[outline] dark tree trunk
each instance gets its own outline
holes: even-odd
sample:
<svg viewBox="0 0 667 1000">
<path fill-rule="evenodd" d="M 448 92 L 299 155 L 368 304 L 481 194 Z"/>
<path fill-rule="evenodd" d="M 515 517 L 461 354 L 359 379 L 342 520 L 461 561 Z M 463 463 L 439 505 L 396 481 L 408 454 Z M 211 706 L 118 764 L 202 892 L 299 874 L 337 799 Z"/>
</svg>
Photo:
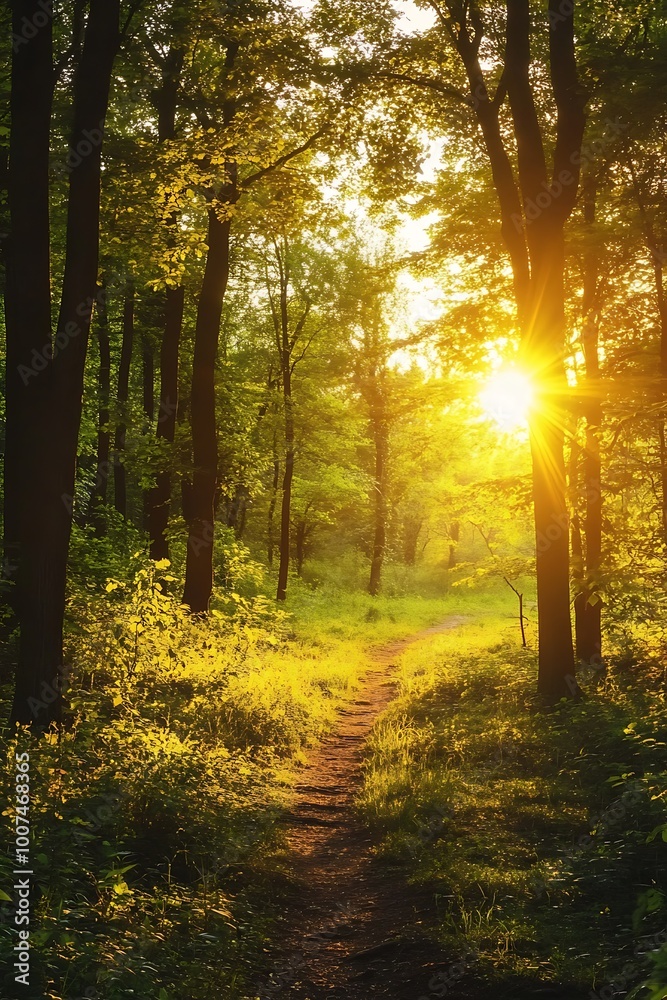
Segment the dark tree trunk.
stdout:
<svg viewBox="0 0 667 1000">
<path fill-rule="evenodd" d="M 142 338 L 142 385 L 143 407 L 146 431 L 150 433 L 153 427 L 155 403 L 154 398 L 154 380 L 155 376 L 153 348 L 148 337 L 144 334 Z M 150 489 L 143 491 L 143 526 L 145 531 L 149 532 L 150 520 Z"/>
<path fill-rule="evenodd" d="M 228 502 L 227 511 L 227 527 L 233 529 L 236 538 L 240 540 L 244 534 L 249 498 L 249 493 L 247 487 L 242 484 L 238 484 L 235 489 L 233 498 Z"/>
<path fill-rule="evenodd" d="M 305 520 L 299 520 L 296 526 L 295 539 L 296 568 L 298 577 L 301 578 L 303 566 L 305 558 L 307 528 L 307 524 Z"/>
<path fill-rule="evenodd" d="M 451 524 L 449 531 L 450 541 L 449 547 L 448 568 L 453 569 L 456 564 L 456 552 L 460 536 L 460 525 L 458 521 L 456 521 Z"/>
<path fill-rule="evenodd" d="M 172 445 L 174 441 L 178 406 L 178 371 L 179 349 L 184 307 L 184 287 L 167 288 L 165 307 L 165 325 L 160 354 L 160 402 L 156 436 Z M 150 558 L 157 560 L 169 559 L 169 548 L 166 533 L 169 521 L 171 498 L 171 473 L 169 467 L 158 470 L 156 483 L 149 497 Z"/>
<path fill-rule="evenodd" d="M 273 567 L 274 547 L 275 543 L 274 536 L 274 517 L 280 479 L 280 463 L 277 450 L 277 436 L 274 431 L 273 440 L 273 475 L 267 522 L 267 559 L 269 567 Z"/>
<path fill-rule="evenodd" d="M 174 441 L 178 403 L 178 371 L 179 353 L 184 307 L 184 286 L 168 286 L 165 295 L 165 314 L 164 329 L 160 353 L 160 400 L 156 437 L 172 446 Z M 147 523 L 150 540 L 150 557 L 156 561 L 169 559 L 169 547 L 166 534 L 169 522 L 172 484 L 171 470 L 168 465 L 158 469 L 155 485 L 147 497 Z M 162 143 L 175 137 L 177 103 L 183 63 L 185 53 L 181 47 L 169 51 L 162 70 L 162 85 L 156 97 L 156 104 L 158 112 L 158 141 Z M 171 217 L 167 241 L 171 245 L 174 241 L 173 231 L 178 219 Z"/>
<path fill-rule="evenodd" d="M 370 419 L 375 455 L 374 486 L 374 531 L 370 575 L 368 589 L 369 594 L 376 596 L 379 592 L 386 548 L 387 516 L 387 489 L 388 429 L 382 386 L 376 386 L 374 399 L 371 405 Z"/>
<path fill-rule="evenodd" d="M 517 144 L 520 187 L 526 212 L 528 204 L 537 206 L 537 214 L 527 225 L 526 234 L 531 270 L 531 277 L 524 320 L 524 355 L 538 387 L 530 423 L 531 450 L 533 458 L 533 494 L 536 532 L 539 645 L 538 689 L 550 702 L 571 693 L 576 685 L 570 609 L 569 534 L 566 498 L 566 481 L 563 455 L 566 383 L 563 358 L 565 345 L 563 226 L 572 209 L 578 180 L 571 154 L 580 150 L 584 121 L 574 60 L 573 21 L 559 10 L 550 27 L 551 78 L 558 112 L 553 181 L 549 177 L 530 79 L 530 13 L 528 0 L 508 0 L 506 67 L 507 88 Z M 551 187 L 562 170 L 568 170 L 570 183 L 557 189 Z"/>
<path fill-rule="evenodd" d="M 294 471 L 294 425 L 292 400 L 290 352 L 287 341 L 288 337 L 285 323 L 285 331 L 283 345 L 283 391 L 285 411 L 285 465 L 282 484 L 282 497 L 279 552 L 279 568 L 277 592 L 277 601 L 286 600 L 290 555 L 291 495 Z"/>
<path fill-rule="evenodd" d="M 188 500 L 189 509 L 185 583 L 183 601 L 194 614 L 208 613 L 213 585 L 213 557 L 215 506 L 218 471 L 217 436 L 215 402 L 215 375 L 222 310 L 230 272 L 230 249 L 231 217 L 220 219 L 215 208 L 227 211 L 238 199 L 236 163 L 228 162 L 226 166 L 228 184 L 212 201 L 208 213 L 208 252 L 197 312 L 190 407 L 194 469 Z M 231 72 L 238 50 L 238 43 L 230 43 L 227 48 L 226 69 Z M 228 126 L 234 118 L 235 106 L 231 99 L 224 103 L 223 124 Z"/>
<path fill-rule="evenodd" d="M 539 637 L 539 664 L 538 689 L 550 702 L 570 694 L 575 675 L 570 608 L 569 530 L 566 500 L 566 481 L 564 459 L 564 422 L 563 399 L 566 385 L 562 354 L 564 315 L 562 231 L 545 231 L 544 236 L 543 254 L 533 253 L 533 288 L 539 301 L 531 303 L 532 322 L 528 325 L 524 342 L 525 354 L 534 371 L 540 363 L 540 377 L 530 424 L 530 435 L 533 464 L 533 494 L 536 536 Z"/>
<path fill-rule="evenodd" d="M 6 336 L 6 415 L 4 465 L 3 558 L 3 589 L 9 605 L 17 612 L 16 583 L 20 560 L 20 524 L 24 490 L 28 485 L 28 479 L 38 474 L 38 468 L 26 469 L 34 455 L 29 433 L 35 431 L 30 416 L 34 411 L 36 395 L 44 391 L 45 369 L 50 366 L 52 333 L 51 322 L 49 195 L 49 141 L 53 86 L 52 47 L 52 22 L 50 18 L 29 43 L 14 47 L 11 70 L 11 123 L 8 180 L 8 194 L 11 230 L 7 246 L 5 302 Z M 31 23 L 36 13 L 43 12 L 39 0 L 17 0 L 12 5 L 12 31 L 20 37 L 26 19 Z"/>
<path fill-rule="evenodd" d="M 134 288 L 129 282 L 124 298 L 121 353 L 118 374 L 117 391 L 117 404 L 118 414 L 114 440 L 114 500 L 115 508 L 122 517 L 127 518 L 127 481 L 125 464 L 127 406 L 129 394 L 129 383 L 134 337 Z"/>
<path fill-rule="evenodd" d="M 98 429 L 96 478 L 90 501 L 90 521 L 94 528 L 97 537 L 102 537 L 106 532 L 106 521 L 101 508 L 106 504 L 108 480 L 111 467 L 110 462 L 110 426 L 111 368 L 111 357 L 106 284 L 102 281 L 97 302 L 97 336 L 99 352 L 98 397 Z"/>
<path fill-rule="evenodd" d="M 186 576 L 183 600 L 193 613 L 206 613 L 209 607 L 213 583 L 214 509 L 217 480 L 218 456 L 215 405 L 215 373 L 222 308 L 229 275 L 230 219 L 220 221 L 214 207 L 210 207 L 208 215 L 208 251 L 205 272 L 198 307 L 190 405 L 194 469 L 190 496 L 189 529 L 186 562 Z"/>
<path fill-rule="evenodd" d="M 70 177 L 64 274 L 54 363 L 40 382 L 45 387 L 24 426 L 30 459 L 24 475 L 19 592 L 21 635 L 16 690 L 11 720 L 46 726 L 61 719 L 63 670 L 63 628 L 66 588 L 66 573 L 71 527 L 78 438 L 82 406 L 84 368 L 92 308 L 95 298 L 98 261 L 101 148 L 113 63 L 119 44 L 119 0 L 91 0 L 81 59 L 75 76 L 73 128 L 70 143 Z M 22 280 L 33 282 L 34 258 Z M 18 51 L 30 49 L 44 29 L 40 29 L 35 40 Z"/>
<path fill-rule="evenodd" d="M 406 519 L 404 524 L 403 555 L 404 561 L 406 565 L 414 565 L 416 561 L 417 545 L 423 522 L 422 520 Z"/>
<path fill-rule="evenodd" d="M 176 115 L 182 70 L 186 50 L 178 46 L 170 49 L 161 67 L 161 86 L 154 96 L 154 103 L 158 113 L 158 141 L 163 142 L 174 138 L 176 134 Z"/>
<path fill-rule="evenodd" d="M 551 81 L 557 114 L 552 176 L 548 174 L 540 126 L 536 114 L 530 74 L 530 0 L 507 0 L 507 40 L 503 80 L 493 99 L 487 92 L 478 53 L 483 35 L 478 8 L 469 6 L 453 32 L 457 49 L 467 72 L 471 93 L 489 158 L 501 210 L 503 235 L 512 264 L 518 315 L 523 334 L 524 360 L 536 380 L 536 404 L 532 409 L 531 426 L 539 628 L 538 690 L 550 701 L 576 692 L 569 591 L 569 542 L 563 453 L 566 385 L 563 358 L 565 344 L 563 227 L 574 206 L 578 184 L 585 101 L 578 83 L 574 44 L 574 2 L 565 10 L 559 0 L 549 0 L 550 26 L 549 36 Z M 516 184 L 497 115 L 506 93 L 509 98 L 517 149 L 519 180 Z"/>
<path fill-rule="evenodd" d="M 599 306 L 599 267 L 595 251 L 591 247 L 586 254 L 584 277 L 582 336 L 586 373 L 584 386 L 586 430 L 584 466 L 585 499 L 586 509 L 584 524 L 585 545 L 583 555 L 583 585 L 575 600 L 575 622 L 576 652 L 579 660 L 591 667 L 602 669 L 601 601 L 597 591 L 601 563 L 602 541 L 602 508 L 601 467 L 599 437 L 602 420 L 602 409 L 599 392 L 598 324 Z M 589 174 L 584 181 L 583 190 L 585 224 L 591 231 L 595 223 L 596 199 L 595 177 Z"/>
<path fill-rule="evenodd" d="M 151 429 L 154 419 L 154 379 L 155 375 L 153 350 L 149 340 L 146 336 L 142 336 L 142 386 L 143 408 L 147 428 Z"/>
</svg>

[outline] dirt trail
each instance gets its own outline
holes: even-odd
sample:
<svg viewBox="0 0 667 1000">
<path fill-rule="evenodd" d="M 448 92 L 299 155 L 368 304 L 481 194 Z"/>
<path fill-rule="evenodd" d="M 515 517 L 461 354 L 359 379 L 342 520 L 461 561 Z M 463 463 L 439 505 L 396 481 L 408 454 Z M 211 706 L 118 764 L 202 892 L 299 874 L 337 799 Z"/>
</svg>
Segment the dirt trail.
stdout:
<svg viewBox="0 0 667 1000">
<path fill-rule="evenodd" d="M 365 742 L 376 719 L 396 694 L 391 670 L 401 652 L 411 643 L 456 627 L 468 619 L 452 615 L 444 622 L 404 640 L 391 642 L 370 652 L 373 664 L 356 699 L 342 714 L 334 732 L 320 745 L 303 774 L 292 812 L 286 817 L 288 853 L 287 861 L 297 888 L 285 919 L 280 953 L 273 955 L 273 972 L 258 988 L 258 997 L 289 997 L 295 1000 L 365 1000 L 369 998 L 412 1000 L 432 995 L 427 983 L 438 971 L 450 967 L 453 960 L 442 955 L 419 930 L 432 914 L 432 894 L 407 888 L 401 873 L 373 862 L 371 837 L 354 815 L 353 802 L 362 782 L 361 768 Z"/>
</svg>

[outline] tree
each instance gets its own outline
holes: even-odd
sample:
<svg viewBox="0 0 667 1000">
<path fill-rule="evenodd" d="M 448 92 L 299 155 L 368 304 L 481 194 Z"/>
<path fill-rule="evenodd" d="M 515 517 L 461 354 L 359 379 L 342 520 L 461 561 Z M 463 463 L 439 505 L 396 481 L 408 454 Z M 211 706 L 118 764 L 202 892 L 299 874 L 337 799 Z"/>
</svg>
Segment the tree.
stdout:
<svg viewBox="0 0 667 1000">
<path fill-rule="evenodd" d="M 114 441 L 114 506 L 122 517 L 127 518 L 127 491 L 125 463 L 125 455 L 127 428 L 127 407 L 129 395 L 130 372 L 134 342 L 135 294 L 133 282 L 129 280 L 124 293 L 123 310 L 121 355 L 119 364 L 116 400 L 118 409 Z"/>
<path fill-rule="evenodd" d="M 69 184 L 65 263 L 56 336 L 52 346 L 50 322 L 49 231 L 45 199 L 48 195 L 48 138 L 53 72 L 50 28 L 39 29 L 34 40 L 13 53 L 13 90 L 24 97 L 12 115 L 14 161 L 10 183 L 12 241 L 21 240 L 25 199 L 38 199 L 38 227 L 31 232 L 33 254 L 28 258 L 18 251 L 12 263 L 14 288 L 32 288 L 41 312 L 38 326 L 26 329 L 21 292 L 8 307 L 15 328 L 8 335 L 13 357 L 27 370 L 25 411 L 15 396 L 13 422 L 24 420 L 20 443 L 22 468 L 14 472 L 21 513 L 18 535 L 20 548 L 17 599 L 21 636 L 12 720 L 44 726 L 60 718 L 62 699 L 63 626 L 67 565 L 86 349 L 97 280 L 101 167 L 101 151 L 113 63 L 121 41 L 119 0 L 92 0 L 74 81 L 74 108 L 68 158 Z M 37 148 L 37 188 L 26 191 L 16 175 L 35 144 Z M 15 4 L 16 30 L 20 32 L 22 17 L 35 15 L 36 4 Z M 42 375 L 34 367 L 33 347 L 46 363 Z M 26 68 L 33 78 L 32 93 L 25 93 Z M 25 131 L 33 127 L 37 130 L 31 139 Z M 40 263 L 38 272 L 34 271 L 35 257 Z M 53 696 L 44 701 L 44 690 Z"/>
<path fill-rule="evenodd" d="M 565 7 L 553 0 L 549 4 L 549 68 L 556 134 L 551 171 L 544 151 L 549 129 L 539 121 L 538 104 L 543 102 L 531 78 L 531 18 L 528 0 L 507 0 L 503 51 L 499 51 L 492 28 L 497 10 L 474 3 L 428 1 L 439 23 L 438 40 L 447 39 L 458 57 L 465 76 L 468 93 L 436 75 L 391 63 L 383 72 L 384 77 L 437 92 L 446 102 L 457 101 L 473 109 L 487 154 L 500 209 L 502 234 L 511 264 L 524 363 L 535 383 L 535 404 L 531 418 L 531 436 L 540 631 L 538 689 L 551 701 L 571 692 L 567 679 L 575 674 L 569 594 L 569 541 L 563 449 L 567 402 L 567 390 L 564 367 L 565 340 L 564 227 L 574 207 L 579 178 L 586 97 L 578 81 L 574 37 L 574 3 Z M 518 181 L 500 111 L 508 99 L 512 129 L 517 151 Z M 496 79 L 495 93 L 491 91 L 493 75 Z M 430 66 L 438 59 L 435 51 Z"/>
</svg>

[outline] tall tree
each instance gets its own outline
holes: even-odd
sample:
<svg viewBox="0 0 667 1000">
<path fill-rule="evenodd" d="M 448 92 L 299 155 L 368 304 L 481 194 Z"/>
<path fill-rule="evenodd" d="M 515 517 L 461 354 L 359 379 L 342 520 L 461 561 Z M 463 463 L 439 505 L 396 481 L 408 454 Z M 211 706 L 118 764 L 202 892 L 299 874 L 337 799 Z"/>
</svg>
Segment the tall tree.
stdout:
<svg viewBox="0 0 667 1000">
<path fill-rule="evenodd" d="M 117 511 L 123 518 L 127 518 L 127 479 L 125 465 L 125 452 L 126 446 L 130 373 L 134 341 L 134 313 L 135 295 L 133 281 L 129 280 L 125 289 L 123 305 L 121 351 L 119 363 L 116 398 L 117 414 L 114 441 L 114 504 Z"/>
<path fill-rule="evenodd" d="M 97 302 L 97 336 L 99 355 L 98 384 L 98 425 L 96 474 L 90 501 L 90 519 L 99 538 L 105 533 L 106 525 L 104 517 L 100 510 L 106 502 L 108 480 L 110 465 L 110 426 L 111 370 L 111 354 L 107 297 L 109 288 L 104 278 L 100 284 Z"/>
<path fill-rule="evenodd" d="M 279 364 L 284 416 L 284 467 L 282 483 L 277 600 L 282 601 L 286 600 L 291 548 L 291 508 L 295 461 L 295 432 L 293 386 L 293 377 L 296 366 L 305 356 L 313 338 L 303 339 L 312 304 L 307 294 L 296 304 L 297 312 L 294 312 L 294 304 L 289 301 L 292 288 L 292 270 L 290 242 L 285 234 L 280 240 L 275 240 L 273 248 L 273 262 L 277 283 L 275 291 L 267 272 L 267 285 Z"/>
<path fill-rule="evenodd" d="M 575 631 L 577 656 L 583 663 L 600 668 L 602 652 L 601 607 L 599 588 L 602 548 L 602 501 L 600 439 L 602 408 L 600 395 L 599 324 L 602 292 L 595 238 L 597 184 L 595 169 L 586 172 L 583 183 L 583 212 L 588 241 L 585 251 L 584 268 L 584 283 L 581 309 L 582 339 L 585 373 L 582 389 L 585 421 L 584 478 L 585 511 L 583 536 L 585 545 L 580 545 L 581 554 L 582 586 L 575 598 Z M 575 525 L 572 532 L 579 532 L 579 526 Z"/>
<path fill-rule="evenodd" d="M 164 327 L 160 350 L 160 392 L 157 427 L 157 438 L 172 447 L 174 442 L 178 404 L 179 352 L 183 321 L 185 290 L 183 284 L 170 282 L 165 289 Z M 158 114 L 158 143 L 163 144 L 175 138 L 178 98 L 186 48 L 178 41 L 163 56 L 151 45 L 160 68 L 161 84 L 153 98 Z M 147 500 L 147 516 L 151 557 L 156 560 L 168 559 L 169 548 L 166 534 L 170 512 L 172 481 L 169 461 L 157 470 L 155 486 L 149 493 Z M 167 243 L 171 248 L 175 242 L 175 230 L 178 220 L 177 213 L 171 212 L 166 222 Z"/>
<path fill-rule="evenodd" d="M 120 0 L 91 0 L 81 55 L 74 78 L 74 112 L 69 148 L 69 185 L 65 261 L 53 362 L 33 378 L 31 405 L 25 416 L 22 440 L 20 555 L 18 602 L 21 638 L 12 720 L 43 726 L 60 719 L 62 701 L 63 630 L 67 567 L 86 351 L 97 280 L 102 142 L 114 60 L 120 44 Z M 51 54 L 44 52 L 39 62 L 40 92 L 36 95 L 38 107 L 46 107 L 45 89 L 52 86 L 52 75 L 43 72 Z M 48 258 L 49 232 L 43 221 L 34 237 L 34 252 L 42 262 Z M 33 262 L 24 260 L 15 280 L 28 284 L 32 280 Z M 34 289 L 45 307 L 47 288 Z M 12 230 L 17 232 L 17 200 L 12 218 Z M 51 354 L 50 338 L 41 348 Z"/>
<path fill-rule="evenodd" d="M 545 151 L 546 125 L 540 123 L 536 104 L 545 100 L 532 75 L 530 0 L 506 0 L 504 53 L 494 47 L 493 32 L 488 30 L 482 5 L 461 0 L 428 0 L 441 31 L 457 54 L 466 79 L 467 93 L 431 72 L 432 60 L 424 72 L 415 72 L 413 66 L 396 68 L 396 59 L 379 75 L 438 93 L 446 102 L 459 101 L 474 110 L 490 166 L 500 210 L 502 234 L 511 264 L 524 364 L 532 375 L 536 396 L 530 420 L 536 541 L 539 632 L 539 691 L 551 701 L 570 694 L 575 670 L 570 609 L 569 538 L 563 447 L 567 405 L 567 387 L 564 365 L 565 339 L 564 226 L 572 211 L 578 189 L 586 98 L 578 80 L 574 33 L 575 4 L 548 0 L 549 70 L 553 103 L 548 115 L 556 122 L 551 169 Z M 508 98 L 518 163 L 516 175 L 508 137 L 499 115 Z M 494 55 L 487 62 L 480 54 L 484 43 Z M 487 22 L 494 22 L 497 11 L 488 6 Z"/>
<path fill-rule="evenodd" d="M 10 222 L 10 236 L 8 241 L 5 301 L 6 329 L 6 414 L 4 476 L 4 576 L 11 581 L 11 600 L 16 608 L 15 590 L 21 550 L 20 519 L 25 500 L 21 490 L 29 484 L 22 472 L 31 455 L 30 422 L 36 396 L 42 387 L 41 370 L 49 365 L 51 353 L 50 234 L 49 215 L 49 147 L 54 75 L 53 68 L 52 18 L 28 40 L 13 46 L 11 73 L 11 123 L 8 178 Z M 39 0 L 16 0 L 12 4 L 12 29 L 15 38 L 22 38 L 25 23 L 31 24 L 42 10 Z"/>
</svg>

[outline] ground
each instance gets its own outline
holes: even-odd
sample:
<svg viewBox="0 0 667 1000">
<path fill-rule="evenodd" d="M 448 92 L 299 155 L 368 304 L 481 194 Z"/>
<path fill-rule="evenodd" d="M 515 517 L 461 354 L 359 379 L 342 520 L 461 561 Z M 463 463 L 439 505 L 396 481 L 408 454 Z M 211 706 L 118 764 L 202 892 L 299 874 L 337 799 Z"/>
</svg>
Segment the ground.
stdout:
<svg viewBox="0 0 667 1000">
<path fill-rule="evenodd" d="M 355 701 L 341 713 L 339 725 L 312 756 L 298 786 L 293 808 L 286 818 L 286 852 L 283 860 L 291 881 L 270 974 L 255 985 L 260 999 L 284 995 L 300 1000 L 360 1000 L 373 997 L 402 1000 L 449 995 L 468 998 L 478 997 L 483 986 L 468 969 L 468 956 L 451 954 L 437 940 L 437 913 L 431 888 L 411 885 L 396 867 L 376 859 L 374 836 L 362 822 L 355 803 L 362 784 L 366 742 L 376 720 L 396 694 L 395 669 L 398 657 L 413 642 L 426 642 L 435 635 L 458 628 L 465 619 L 451 614 L 445 621 L 410 638 L 387 643 L 371 651 L 373 664 Z M 560 998 L 571 1000 L 582 994 L 575 986 L 525 981 L 520 984 L 508 981 L 499 996 Z"/>
</svg>

